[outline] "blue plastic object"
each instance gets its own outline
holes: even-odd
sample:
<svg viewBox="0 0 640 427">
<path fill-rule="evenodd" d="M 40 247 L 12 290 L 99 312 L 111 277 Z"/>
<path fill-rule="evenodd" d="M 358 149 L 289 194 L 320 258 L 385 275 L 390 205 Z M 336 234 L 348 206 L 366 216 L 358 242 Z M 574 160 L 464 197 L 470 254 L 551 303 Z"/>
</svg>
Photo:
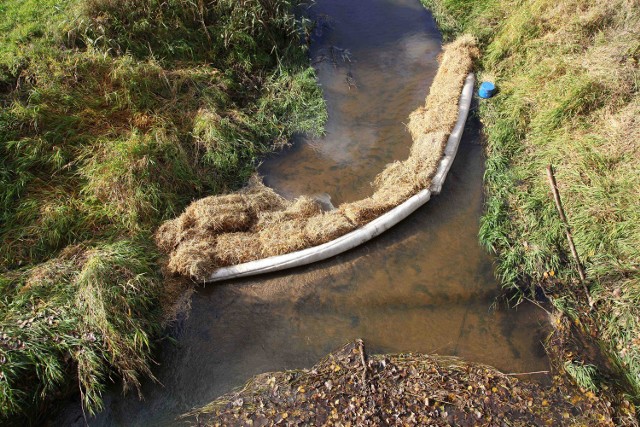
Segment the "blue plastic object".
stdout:
<svg viewBox="0 0 640 427">
<path fill-rule="evenodd" d="M 480 86 L 480 87 L 478 91 L 478 95 L 480 98 L 487 99 L 492 97 L 496 92 L 496 86 L 491 82 L 483 82 Z"/>
</svg>

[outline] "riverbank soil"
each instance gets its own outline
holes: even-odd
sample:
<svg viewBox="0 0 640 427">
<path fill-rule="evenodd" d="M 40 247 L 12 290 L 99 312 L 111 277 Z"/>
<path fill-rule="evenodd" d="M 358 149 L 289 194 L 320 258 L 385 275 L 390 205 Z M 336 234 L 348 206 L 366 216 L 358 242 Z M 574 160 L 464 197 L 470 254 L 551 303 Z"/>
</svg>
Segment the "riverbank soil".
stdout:
<svg viewBox="0 0 640 427">
<path fill-rule="evenodd" d="M 102 391 L 115 381 L 122 381 L 125 389 L 138 388 L 141 376 L 152 376 L 149 368 L 154 340 L 161 334 L 163 318 L 161 303 L 173 299 L 186 288 L 182 282 L 162 280 L 160 256 L 151 236 L 162 222 L 182 211 L 192 200 L 241 188 L 255 170 L 257 158 L 285 145 L 294 132 L 320 132 L 327 113 L 302 41 L 310 30 L 309 23 L 293 16 L 294 0 L 193 2 L 185 0 L 10 0 L 0 3 L 0 245 L 0 423 L 22 423 L 24 416 L 35 423 L 47 410 L 51 401 L 79 390 L 87 414 L 102 409 Z"/>
<path fill-rule="evenodd" d="M 332 425 L 341 426 L 387 425 L 420 426 L 428 425 L 439 426 L 526 426 L 589 425 L 614 426 L 606 400 L 601 399 L 592 392 L 583 393 L 558 383 L 552 387 L 544 387 L 528 381 L 520 381 L 512 374 L 504 374 L 487 366 L 466 363 L 456 358 L 410 354 L 386 355 L 366 355 L 362 341 L 358 340 L 329 355 L 310 370 L 268 373 L 254 377 L 239 391 L 223 396 L 205 407 L 186 416 L 196 426 Z"/>
<path fill-rule="evenodd" d="M 580 387 L 601 394 L 615 389 L 637 404 L 640 400 L 640 150 L 640 68 L 640 9 L 634 1 L 533 0 L 525 2 L 495 1 L 422 0 L 434 13 L 445 36 L 452 38 L 463 32 L 476 35 L 483 53 L 480 60 L 480 80 L 494 80 L 500 92 L 493 99 L 482 101 L 478 112 L 487 135 L 486 208 L 480 232 L 481 241 L 498 256 L 497 271 L 503 285 L 519 300 L 545 294 L 557 312 L 557 325 L 571 324 L 575 338 L 551 341 L 549 350 L 558 364 Z M 557 211 L 545 172 L 548 165 L 554 165 L 557 185 L 579 257 L 586 273 L 586 280 L 580 280 L 579 268 L 566 240 L 565 227 Z M 580 346 L 567 349 L 553 347 L 569 341 L 587 344 L 597 352 Z M 621 407 L 621 411 L 633 417 L 633 407 Z M 559 327 L 561 337 L 568 332 Z"/>
</svg>

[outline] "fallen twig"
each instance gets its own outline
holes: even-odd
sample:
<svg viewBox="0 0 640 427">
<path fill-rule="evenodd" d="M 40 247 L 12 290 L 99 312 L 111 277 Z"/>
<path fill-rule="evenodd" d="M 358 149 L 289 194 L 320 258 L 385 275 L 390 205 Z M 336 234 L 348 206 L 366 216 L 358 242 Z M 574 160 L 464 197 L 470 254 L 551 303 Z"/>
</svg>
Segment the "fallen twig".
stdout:
<svg viewBox="0 0 640 427">
<path fill-rule="evenodd" d="M 362 378 L 363 387 L 366 387 L 366 376 L 368 367 L 367 366 L 366 362 L 364 349 L 364 345 L 362 340 L 358 340 L 358 347 L 360 355 L 361 361 L 363 367 L 363 371 Z"/>
<path fill-rule="evenodd" d="M 524 372 L 520 373 L 508 373 L 503 375 L 510 376 L 518 376 L 525 375 L 544 374 L 548 374 L 549 372 L 548 370 L 545 370 L 541 371 Z"/>
<path fill-rule="evenodd" d="M 548 310 L 546 308 L 536 301 L 530 298 L 525 296 L 524 299 L 535 305 L 547 313 L 547 315 L 551 315 L 551 312 Z M 546 298 L 548 298 L 546 294 L 543 288 L 543 293 L 544 293 Z"/>
<path fill-rule="evenodd" d="M 574 259 L 576 263 L 579 276 L 589 303 L 589 307 L 592 308 L 594 304 L 593 300 L 592 300 L 588 289 L 586 285 L 586 276 L 573 241 L 571 230 L 561 202 L 560 196 L 555 177 L 552 165 L 547 165 L 547 175 L 554 198 L 555 204 L 565 228 L 566 236 Z"/>
</svg>

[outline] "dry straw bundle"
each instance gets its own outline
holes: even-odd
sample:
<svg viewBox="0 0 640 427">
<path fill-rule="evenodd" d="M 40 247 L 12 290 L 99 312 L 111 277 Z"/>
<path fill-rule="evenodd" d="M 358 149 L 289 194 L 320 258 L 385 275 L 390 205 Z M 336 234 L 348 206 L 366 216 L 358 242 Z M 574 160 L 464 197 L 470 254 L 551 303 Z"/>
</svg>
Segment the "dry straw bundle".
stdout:
<svg viewBox="0 0 640 427">
<path fill-rule="evenodd" d="M 459 93 L 478 53 L 474 38 L 463 36 L 443 48 L 439 67 L 425 104 L 411 114 L 408 126 L 413 142 L 409 158 L 391 163 L 374 180 L 374 195 L 365 199 L 341 205 L 335 210 L 324 212 L 317 200 L 304 196 L 292 201 L 288 201 L 263 184 L 259 178 L 254 177 L 246 188 L 234 194 L 207 197 L 191 204 L 180 217 L 164 223 L 156 233 L 157 245 L 169 255 L 169 271 L 203 280 L 216 268 L 248 262 L 266 257 L 284 254 L 325 243 L 343 235 L 367 223 L 400 204 L 421 190 L 428 187 L 436 171 L 450 132 L 457 121 Z"/>
</svg>

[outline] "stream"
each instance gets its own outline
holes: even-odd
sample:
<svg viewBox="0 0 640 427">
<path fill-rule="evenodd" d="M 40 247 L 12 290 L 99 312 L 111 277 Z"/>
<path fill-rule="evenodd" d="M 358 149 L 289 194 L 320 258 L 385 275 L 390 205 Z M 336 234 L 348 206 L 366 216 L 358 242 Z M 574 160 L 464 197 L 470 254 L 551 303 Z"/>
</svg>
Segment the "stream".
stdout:
<svg viewBox="0 0 640 427">
<path fill-rule="evenodd" d="M 493 305 L 501 290 L 493 272 L 493 259 L 479 245 L 477 236 L 483 207 L 482 176 L 485 168 L 478 124 L 470 119 L 458 155 L 441 193 L 400 224 L 365 245 L 324 262 L 284 272 L 197 288 L 190 313 L 177 323 L 174 335 L 176 342 L 162 345 L 154 372 L 160 384 L 148 381 L 143 386 L 144 401 L 134 394 L 107 393 L 104 413 L 88 421 L 91 426 L 176 426 L 176 417 L 244 384 L 252 375 L 269 371 L 309 367 L 350 340 L 362 337 L 368 352 L 421 352 L 460 356 L 469 361 L 489 364 L 505 372 L 530 372 L 549 368 L 541 342 L 546 334 L 545 313 L 531 305 L 521 304 L 516 310 Z M 267 184 L 286 197 L 328 194 L 335 205 L 365 197 L 374 192 L 369 184 L 388 162 L 408 156 L 411 139 L 405 128 L 409 113 L 422 104 L 438 66 L 436 59 L 443 43 L 432 16 L 417 0 L 320 0 L 307 12 L 317 22 L 310 53 L 323 88 L 329 114 L 325 135 L 318 138 L 296 137 L 290 148 L 265 160 L 259 169 Z M 85 425 L 77 400 L 62 411 L 53 425 Z"/>
</svg>

